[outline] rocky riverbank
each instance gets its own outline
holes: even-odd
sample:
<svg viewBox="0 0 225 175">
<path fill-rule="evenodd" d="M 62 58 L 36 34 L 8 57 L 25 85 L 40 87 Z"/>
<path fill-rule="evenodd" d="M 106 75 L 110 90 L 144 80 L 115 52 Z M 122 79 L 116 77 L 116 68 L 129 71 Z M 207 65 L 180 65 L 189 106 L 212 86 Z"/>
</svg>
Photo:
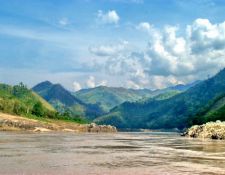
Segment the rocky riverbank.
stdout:
<svg viewBox="0 0 225 175">
<path fill-rule="evenodd" d="M 209 122 L 205 124 L 201 125 L 195 125 L 188 129 L 187 130 L 187 131 L 182 134 L 182 136 L 186 136 L 196 138 L 201 138 L 218 139 L 225 139 L 225 122 L 218 121 L 216 122 Z"/>
<path fill-rule="evenodd" d="M 117 132 L 117 130 L 114 126 L 108 125 L 98 125 L 94 123 L 88 124 L 81 124 L 70 122 L 55 120 L 47 119 L 43 121 L 32 119 L 27 118 L 19 116 L 12 115 L 0 113 L 0 130 L 3 131 L 21 131 L 42 132 L 60 131 L 65 132 L 108 132 L 112 133 L 113 132 Z"/>
</svg>

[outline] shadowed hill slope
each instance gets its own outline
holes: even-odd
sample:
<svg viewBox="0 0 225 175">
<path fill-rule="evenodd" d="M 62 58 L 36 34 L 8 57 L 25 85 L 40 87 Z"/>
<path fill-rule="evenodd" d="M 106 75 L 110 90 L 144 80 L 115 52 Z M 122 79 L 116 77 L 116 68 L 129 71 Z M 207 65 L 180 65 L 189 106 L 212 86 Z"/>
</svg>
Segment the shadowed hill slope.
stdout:
<svg viewBox="0 0 225 175">
<path fill-rule="evenodd" d="M 162 100 L 156 100 L 154 99 L 143 102 L 132 103 L 126 102 L 119 106 L 111 110 L 109 114 L 103 116 L 96 119 L 96 122 L 109 124 L 113 122 L 115 126 L 126 128 L 149 128 L 153 129 L 166 128 L 183 128 L 189 125 L 190 118 L 198 113 L 200 109 L 207 105 L 210 101 L 225 93 L 225 68 L 213 77 L 209 79 L 199 83 L 193 87 L 184 92 L 174 96 L 168 99 Z"/>
<path fill-rule="evenodd" d="M 98 105 L 85 103 L 79 99 L 74 96 L 60 84 L 53 84 L 49 81 L 45 81 L 45 82 L 40 83 L 32 88 L 33 90 L 41 96 L 47 101 L 55 107 L 58 112 L 62 113 L 67 112 L 71 114 L 69 115 L 76 116 L 87 117 L 88 119 L 92 119 L 97 117 L 98 116 L 103 114 L 103 112 L 99 107 Z"/>
</svg>

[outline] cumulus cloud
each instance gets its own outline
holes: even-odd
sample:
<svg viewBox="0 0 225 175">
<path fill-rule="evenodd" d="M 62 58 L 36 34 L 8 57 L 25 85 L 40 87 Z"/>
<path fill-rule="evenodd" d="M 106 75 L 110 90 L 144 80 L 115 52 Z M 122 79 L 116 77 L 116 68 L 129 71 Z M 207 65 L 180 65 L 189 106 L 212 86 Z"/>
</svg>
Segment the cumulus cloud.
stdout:
<svg viewBox="0 0 225 175">
<path fill-rule="evenodd" d="M 101 10 L 99 10 L 97 16 L 99 20 L 103 23 L 108 24 L 117 24 L 119 22 L 120 18 L 116 11 L 115 10 L 111 10 L 105 13 Z"/>
<path fill-rule="evenodd" d="M 77 82 L 73 82 L 73 87 L 74 91 L 78 91 L 82 89 L 81 85 L 79 85 L 81 84 Z"/>
<path fill-rule="evenodd" d="M 150 65 L 149 73 L 151 74 L 166 75 L 164 76 L 172 75 L 177 76 L 195 74 L 203 70 L 208 70 L 217 68 L 225 66 L 224 54 L 225 38 L 225 32 L 224 23 L 216 24 L 212 24 L 206 19 L 197 19 L 191 25 L 187 26 L 186 33 L 182 36 L 178 36 L 178 32 L 179 28 L 172 26 L 166 26 L 163 32 L 161 32 L 160 37 L 156 38 L 150 41 L 148 46 L 147 53 L 150 61 Z"/>
<path fill-rule="evenodd" d="M 149 39 L 146 49 L 139 51 L 134 50 L 112 49 L 116 52 L 111 52 L 99 55 L 107 56 L 107 60 L 104 65 L 104 69 L 107 74 L 125 77 L 124 86 L 135 88 L 162 88 L 176 84 L 184 83 L 198 79 L 206 78 L 208 74 L 212 75 L 221 68 L 225 67 L 225 22 L 213 24 L 207 19 L 197 19 L 191 24 L 186 26 L 185 30 L 183 31 L 177 26 L 164 26 L 163 29 L 158 29 L 146 22 L 141 23 L 137 25 L 137 29 L 146 32 Z"/>
<path fill-rule="evenodd" d="M 207 19 L 197 19 L 192 25 L 187 27 L 188 37 L 190 38 L 192 53 L 195 54 L 201 53 L 203 52 L 207 52 L 215 50 L 216 51 L 221 50 L 225 48 L 225 22 L 218 24 L 213 24 Z"/>
</svg>

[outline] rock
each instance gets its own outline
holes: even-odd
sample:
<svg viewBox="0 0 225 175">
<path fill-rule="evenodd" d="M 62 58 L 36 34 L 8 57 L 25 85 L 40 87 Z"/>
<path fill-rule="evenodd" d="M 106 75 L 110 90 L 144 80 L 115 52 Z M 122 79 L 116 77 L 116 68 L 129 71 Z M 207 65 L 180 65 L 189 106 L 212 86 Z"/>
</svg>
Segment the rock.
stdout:
<svg viewBox="0 0 225 175">
<path fill-rule="evenodd" d="M 72 129 L 64 128 L 66 129 L 64 129 L 61 131 L 68 132 L 78 132 Z"/>
<path fill-rule="evenodd" d="M 95 128 L 97 125 L 95 123 L 91 123 L 90 126 L 90 128 Z"/>
<path fill-rule="evenodd" d="M 36 128 L 32 131 L 37 132 L 50 132 L 51 130 L 46 128 L 38 127 L 34 127 Z"/>
<path fill-rule="evenodd" d="M 87 126 L 87 131 L 90 132 L 111 132 L 109 133 L 117 132 L 117 131 L 116 127 L 109 125 L 98 125 L 94 123 L 92 123 Z"/>
<path fill-rule="evenodd" d="M 217 121 L 215 122 L 209 122 L 205 124 L 201 125 L 195 125 L 188 129 L 187 130 L 187 131 L 182 134 L 182 136 L 186 136 L 196 138 L 202 138 L 219 139 L 225 139 L 225 122 Z"/>
</svg>

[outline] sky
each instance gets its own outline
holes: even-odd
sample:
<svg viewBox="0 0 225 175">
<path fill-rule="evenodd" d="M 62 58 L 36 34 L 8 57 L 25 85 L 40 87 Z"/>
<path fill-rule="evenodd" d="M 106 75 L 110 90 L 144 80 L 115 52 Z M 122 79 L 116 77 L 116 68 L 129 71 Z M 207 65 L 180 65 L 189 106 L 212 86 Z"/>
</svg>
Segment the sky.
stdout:
<svg viewBox="0 0 225 175">
<path fill-rule="evenodd" d="M 42 81 L 48 80 L 54 83 L 60 83 L 68 89 L 74 92 L 83 88 L 93 88 L 99 85 L 140 89 L 144 88 L 153 89 L 158 89 L 179 84 L 184 84 L 203 79 L 213 75 L 225 66 L 225 1 L 220 0 L 98 0 L 11 0 L 0 0 L 0 83 L 15 84 L 23 82 L 30 87 Z"/>
</svg>

